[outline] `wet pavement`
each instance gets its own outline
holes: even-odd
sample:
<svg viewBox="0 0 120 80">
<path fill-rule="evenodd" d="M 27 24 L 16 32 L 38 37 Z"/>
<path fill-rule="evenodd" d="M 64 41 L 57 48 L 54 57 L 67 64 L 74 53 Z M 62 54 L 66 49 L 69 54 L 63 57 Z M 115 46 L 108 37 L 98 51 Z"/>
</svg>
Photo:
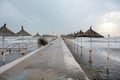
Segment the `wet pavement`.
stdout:
<svg viewBox="0 0 120 80">
<path fill-rule="evenodd" d="M 58 39 L 48 45 L 44 48 L 39 51 L 28 58 L 19 63 L 13 67 L 6 71 L 1 74 L 0 75 L 0 80 L 88 80 L 87 76 L 86 75 L 79 65 L 77 64 L 72 55 L 67 48 L 64 43 L 61 39 L 62 38 L 58 38 Z"/>
</svg>

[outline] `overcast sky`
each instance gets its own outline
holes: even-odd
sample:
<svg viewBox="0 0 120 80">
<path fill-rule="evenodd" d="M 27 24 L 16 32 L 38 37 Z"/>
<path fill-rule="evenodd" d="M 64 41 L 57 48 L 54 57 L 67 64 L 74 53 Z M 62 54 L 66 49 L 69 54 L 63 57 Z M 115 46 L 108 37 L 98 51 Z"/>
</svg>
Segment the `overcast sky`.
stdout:
<svg viewBox="0 0 120 80">
<path fill-rule="evenodd" d="M 120 0 L 0 0 L 0 26 L 1 26 L 5 23 L 7 23 L 8 28 L 14 31 L 14 32 L 18 32 L 20 29 L 21 25 L 23 25 L 25 29 L 26 30 L 31 33 L 34 34 L 38 32 L 42 34 L 46 33 L 51 34 L 54 32 L 58 34 L 63 34 L 70 33 L 72 32 L 81 30 L 86 31 L 91 26 L 93 26 L 93 29 L 101 34 L 105 36 L 108 34 L 111 34 L 111 36 L 120 36 Z"/>
</svg>

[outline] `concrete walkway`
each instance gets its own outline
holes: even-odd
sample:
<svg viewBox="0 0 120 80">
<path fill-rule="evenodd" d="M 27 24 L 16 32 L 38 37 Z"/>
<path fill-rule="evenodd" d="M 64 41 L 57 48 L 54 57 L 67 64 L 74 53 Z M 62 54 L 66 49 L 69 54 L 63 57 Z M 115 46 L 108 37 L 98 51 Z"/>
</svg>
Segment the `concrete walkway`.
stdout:
<svg viewBox="0 0 120 80">
<path fill-rule="evenodd" d="M 0 80 L 88 80 L 87 76 L 85 74 L 81 68 L 78 64 L 74 59 L 72 55 L 61 38 L 58 38 L 58 39 L 48 45 L 40 50 L 39 50 L 32 55 L 26 59 L 20 62 L 11 68 L 4 72 L 0 74 Z"/>
</svg>

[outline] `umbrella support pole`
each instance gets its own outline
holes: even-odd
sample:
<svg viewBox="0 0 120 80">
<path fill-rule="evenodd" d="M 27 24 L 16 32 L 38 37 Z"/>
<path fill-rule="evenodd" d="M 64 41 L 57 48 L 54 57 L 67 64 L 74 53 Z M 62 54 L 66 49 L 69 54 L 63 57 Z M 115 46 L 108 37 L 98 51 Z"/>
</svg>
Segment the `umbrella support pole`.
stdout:
<svg viewBox="0 0 120 80">
<path fill-rule="evenodd" d="M 22 37 L 22 43 L 23 45 L 23 35 Z M 22 47 L 23 47 L 24 46 L 22 46 Z"/>
<path fill-rule="evenodd" d="M 109 74 L 109 60 L 107 58 L 107 74 Z"/>
<path fill-rule="evenodd" d="M 89 61 L 89 63 L 92 63 L 92 50 L 89 50 L 90 54 Z"/>
<path fill-rule="evenodd" d="M 19 54 L 20 52 L 20 42 L 19 44 Z"/>
<path fill-rule="evenodd" d="M 3 66 L 5 63 L 5 55 L 1 56 L 3 57 Z"/>
<path fill-rule="evenodd" d="M 79 59 L 79 57 L 78 54 L 79 56 L 78 49 L 78 37 L 77 40 L 77 55 Z"/>
<path fill-rule="evenodd" d="M 90 36 L 90 51 L 89 49 L 90 54 L 89 58 L 89 62 L 92 63 L 92 38 Z"/>
<path fill-rule="evenodd" d="M 24 57 L 25 52 L 24 48 L 22 48 L 21 52 L 21 56 L 22 54 Z"/>
<path fill-rule="evenodd" d="M 80 45 L 81 51 L 81 58 L 82 56 L 82 47 L 83 49 L 82 42 L 82 36 L 81 38 L 81 47 Z"/>
<path fill-rule="evenodd" d="M 6 61 L 5 60 L 5 54 L 4 43 L 5 36 L 3 36 L 3 46 L 2 53 L 3 65 L 4 65 Z"/>
<path fill-rule="evenodd" d="M 4 48 L 2 49 L 2 53 L 3 65 L 4 65 L 6 61 L 5 60 L 5 49 Z"/>
<path fill-rule="evenodd" d="M 80 46 L 81 50 L 81 58 L 83 54 L 82 55 L 82 50 L 83 46 Z"/>
<path fill-rule="evenodd" d="M 109 68 L 107 68 L 107 74 L 109 74 Z"/>
<path fill-rule="evenodd" d="M 4 35 L 3 37 L 3 48 L 4 50 L 4 45 L 5 41 L 4 43 L 5 37 Z"/>
<path fill-rule="evenodd" d="M 92 50 L 92 38 L 90 36 L 90 50 Z"/>
<path fill-rule="evenodd" d="M 25 50 L 23 46 L 23 35 L 22 37 L 22 44 L 21 55 L 24 56 L 25 52 Z"/>
<path fill-rule="evenodd" d="M 108 33 L 108 49 L 107 62 L 107 76 L 109 73 L 109 54 L 110 50 L 109 52 L 110 48 L 110 35 Z"/>
<path fill-rule="evenodd" d="M 75 38 L 74 40 L 74 53 L 75 51 Z"/>
</svg>

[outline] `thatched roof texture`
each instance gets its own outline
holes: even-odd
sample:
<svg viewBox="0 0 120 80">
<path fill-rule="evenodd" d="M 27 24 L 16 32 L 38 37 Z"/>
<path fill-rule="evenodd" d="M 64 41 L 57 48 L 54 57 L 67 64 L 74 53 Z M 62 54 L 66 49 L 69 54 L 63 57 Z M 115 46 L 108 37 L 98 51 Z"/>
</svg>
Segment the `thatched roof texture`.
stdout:
<svg viewBox="0 0 120 80">
<path fill-rule="evenodd" d="M 92 29 L 92 26 L 90 26 L 90 29 L 85 32 L 83 36 L 84 37 L 105 37 L 100 34 L 96 32 Z"/>
<path fill-rule="evenodd" d="M 37 34 L 32 37 L 35 38 L 40 38 L 41 36 L 39 33 L 39 31 Z"/>
<path fill-rule="evenodd" d="M 84 33 L 81 29 L 80 31 L 74 34 L 75 37 L 83 37 Z"/>
<path fill-rule="evenodd" d="M 21 26 L 21 30 L 17 33 L 16 32 L 17 36 L 31 36 L 31 34 L 24 30 L 23 26 Z"/>
<path fill-rule="evenodd" d="M 5 23 L 0 29 L 0 36 L 15 36 L 16 34 L 5 26 L 7 25 Z"/>
</svg>

